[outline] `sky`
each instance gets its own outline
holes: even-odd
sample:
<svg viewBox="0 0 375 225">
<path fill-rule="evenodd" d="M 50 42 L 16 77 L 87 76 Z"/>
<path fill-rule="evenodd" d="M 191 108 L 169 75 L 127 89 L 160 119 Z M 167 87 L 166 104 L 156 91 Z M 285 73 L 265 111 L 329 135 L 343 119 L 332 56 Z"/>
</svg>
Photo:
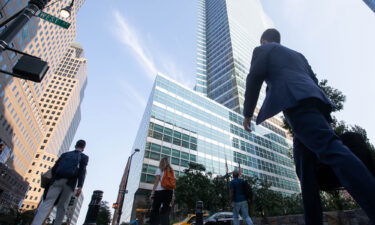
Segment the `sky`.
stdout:
<svg viewBox="0 0 375 225">
<path fill-rule="evenodd" d="M 75 139 L 84 139 L 88 142 L 85 153 L 90 157 L 83 193 L 85 198 L 78 223 L 83 224 L 93 190 L 104 190 L 103 199 L 112 205 L 116 200 L 119 184 L 136 135 L 151 88 L 157 71 L 161 72 L 190 88 L 194 87 L 195 73 L 197 6 L 196 0 L 87 0 L 78 14 L 77 41 L 82 44 L 88 63 L 88 84 L 82 106 L 82 120 L 76 134 Z M 365 128 L 371 141 L 375 144 L 375 104 L 371 101 L 375 94 L 374 58 L 375 48 L 375 15 L 361 0 L 261 0 L 265 11 L 282 35 L 282 43 L 287 46 L 303 53 L 309 61 L 319 79 L 328 79 L 330 85 L 342 91 L 347 97 L 344 110 L 336 115 L 339 119 L 344 120 L 349 124 L 356 124 Z"/>
</svg>

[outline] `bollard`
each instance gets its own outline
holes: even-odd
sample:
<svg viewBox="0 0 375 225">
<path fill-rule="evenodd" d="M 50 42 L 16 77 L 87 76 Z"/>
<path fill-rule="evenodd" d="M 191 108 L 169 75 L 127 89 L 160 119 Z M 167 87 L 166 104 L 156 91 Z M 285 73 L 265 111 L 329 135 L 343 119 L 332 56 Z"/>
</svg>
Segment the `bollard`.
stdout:
<svg viewBox="0 0 375 225">
<path fill-rule="evenodd" d="M 196 204 L 196 225 L 203 225 L 203 201 L 197 201 Z"/>
<path fill-rule="evenodd" d="M 89 206 L 85 220 L 84 224 L 82 225 L 96 225 L 96 222 L 100 207 L 100 205 L 103 195 L 103 191 L 97 190 L 95 192 L 94 190 Z"/>
</svg>

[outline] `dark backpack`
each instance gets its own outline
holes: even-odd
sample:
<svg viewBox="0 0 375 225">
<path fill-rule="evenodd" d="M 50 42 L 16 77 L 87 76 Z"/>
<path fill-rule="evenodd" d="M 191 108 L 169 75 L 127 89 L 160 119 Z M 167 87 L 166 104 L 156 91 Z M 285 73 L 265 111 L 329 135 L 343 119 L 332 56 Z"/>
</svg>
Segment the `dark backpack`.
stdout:
<svg viewBox="0 0 375 225">
<path fill-rule="evenodd" d="M 242 184 L 243 186 L 243 190 L 247 200 L 251 200 L 253 196 L 252 189 L 246 180 L 243 180 Z"/>
<path fill-rule="evenodd" d="M 79 165 L 81 160 L 81 152 L 77 151 L 73 151 L 62 154 L 60 159 L 55 172 L 56 176 L 60 177 L 61 178 L 73 178 L 78 176 Z"/>
</svg>

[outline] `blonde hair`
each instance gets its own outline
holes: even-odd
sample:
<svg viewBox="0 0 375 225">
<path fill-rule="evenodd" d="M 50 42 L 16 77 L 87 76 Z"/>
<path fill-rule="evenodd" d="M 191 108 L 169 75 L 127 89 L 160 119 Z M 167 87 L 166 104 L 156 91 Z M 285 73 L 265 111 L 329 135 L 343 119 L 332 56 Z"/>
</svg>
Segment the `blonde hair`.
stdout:
<svg viewBox="0 0 375 225">
<path fill-rule="evenodd" d="M 168 168 L 171 169 L 171 168 L 168 157 L 165 157 L 161 159 L 159 164 L 159 168 L 162 172 L 163 171 Z"/>
</svg>

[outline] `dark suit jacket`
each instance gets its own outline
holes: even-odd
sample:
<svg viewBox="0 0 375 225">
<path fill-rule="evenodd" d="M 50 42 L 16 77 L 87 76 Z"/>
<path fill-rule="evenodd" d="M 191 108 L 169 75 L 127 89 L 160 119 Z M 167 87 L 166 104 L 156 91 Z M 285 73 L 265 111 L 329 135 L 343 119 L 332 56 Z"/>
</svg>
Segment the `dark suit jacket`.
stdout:
<svg viewBox="0 0 375 225">
<path fill-rule="evenodd" d="M 79 153 L 81 154 L 81 157 L 79 166 L 78 175 L 75 177 L 70 179 L 69 178 L 67 183 L 74 191 L 75 187 L 81 188 L 83 186 L 86 174 L 86 168 L 88 163 L 89 157 L 83 153 Z M 71 154 L 79 150 L 73 150 L 75 151 L 66 152 L 62 154 L 56 162 L 52 169 L 53 180 L 61 179 L 55 172 L 64 154 Z"/>
<path fill-rule="evenodd" d="M 319 99 L 324 103 L 331 108 L 332 104 L 318 85 L 318 81 L 306 59 L 302 54 L 276 43 L 268 43 L 254 49 L 249 75 L 247 76 L 244 109 L 243 113 L 245 117 L 252 117 L 256 106 L 262 84 L 266 82 L 267 86 L 266 93 L 266 97 L 264 102 L 257 117 L 257 124 L 258 124 L 284 110 L 290 108 L 297 106 L 302 99 L 315 98 Z"/>
</svg>

